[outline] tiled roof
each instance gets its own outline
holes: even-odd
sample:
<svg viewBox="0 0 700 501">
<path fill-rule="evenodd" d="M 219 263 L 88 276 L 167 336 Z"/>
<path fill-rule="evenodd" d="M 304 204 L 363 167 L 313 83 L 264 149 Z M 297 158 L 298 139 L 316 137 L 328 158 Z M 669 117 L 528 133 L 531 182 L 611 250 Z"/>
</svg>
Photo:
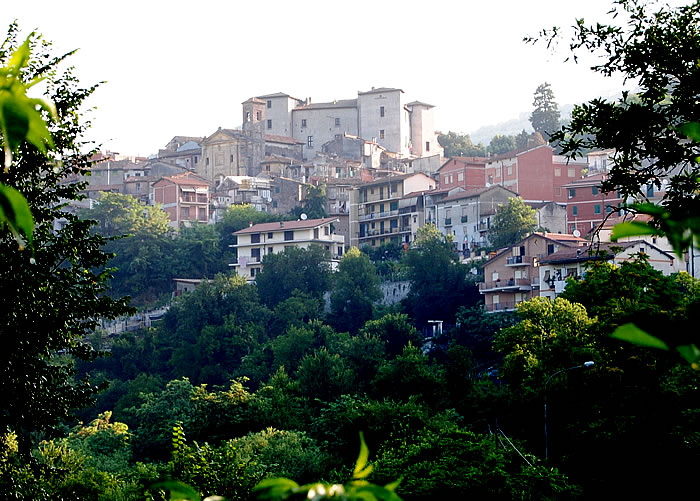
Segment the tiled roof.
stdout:
<svg viewBox="0 0 700 501">
<path fill-rule="evenodd" d="M 305 144 L 297 140 L 292 137 L 287 136 L 275 135 L 265 134 L 264 138 L 266 142 L 272 142 L 288 144 Z"/>
<path fill-rule="evenodd" d="M 419 105 L 424 106 L 430 108 L 434 108 L 435 106 L 430 104 L 418 101 L 414 101 L 406 104 L 408 105 L 406 106 L 412 106 Z"/>
<path fill-rule="evenodd" d="M 502 189 L 507 191 L 511 193 L 515 196 L 517 196 L 517 193 L 502 186 L 498 185 L 494 185 L 489 187 L 468 189 L 463 192 L 461 192 L 451 195 L 440 200 L 437 202 L 439 203 L 468 198 L 480 195 L 488 191 L 495 189 Z"/>
<path fill-rule="evenodd" d="M 282 230 L 288 230 L 312 228 L 329 223 L 337 222 L 339 218 L 333 217 L 326 218 L 289 221 L 257 224 L 233 233 L 235 235 L 270 232 Z"/>
<path fill-rule="evenodd" d="M 639 245 L 652 248 L 661 253 L 670 259 L 674 259 L 672 256 L 650 243 L 643 240 L 635 240 L 624 242 L 602 242 L 598 244 L 574 248 L 562 248 L 556 252 L 546 257 L 539 260 L 540 263 L 555 263 L 580 262 L 597 259 L 604 259 L 599 253 L 602 252 L 605 259 L 610 259 L 614 256 L 613 249 L 614 247 L 625 249 Z"/>
<path fill-rule="evenodd" d="M 207 181 L 200 177 L 188 172 L 188 173 L 177 174 L 172 176 L 164 176 L 159 180 L 166 180 L 174 183 L 180 185 L 190 185 L 205 186 L 209 186 L 209 183 Z"/>
<path fill-rule="evenodd" d="M 339 108 L 357 108 L 357 99 L 348 99 L 346 100 L 338 100 L 330 102 L 317 103 L 313 103 L 301 105 L 294 108 L 294 111 L 299 111 L 316 109 Z"/>
<path fill-rule="evenodd" d="M 381 88 L 372 88 L 371 90 L 367 91 L 358 91 L 358 95 L 387 92 L 400 91 L 401 93 L 405 92 L 401 89 L 395 88 L 379 87 Z"/>
</svg>

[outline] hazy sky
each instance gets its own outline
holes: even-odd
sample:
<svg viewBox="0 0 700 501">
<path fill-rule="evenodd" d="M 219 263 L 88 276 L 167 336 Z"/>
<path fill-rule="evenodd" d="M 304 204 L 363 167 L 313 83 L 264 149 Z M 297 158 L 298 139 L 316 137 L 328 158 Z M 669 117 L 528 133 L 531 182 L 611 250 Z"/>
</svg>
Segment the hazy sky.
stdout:
<svg viewBox="0 0 700 501">
<path fill-rule="evenodd" d="M 436 105 L 436 129 L 466 132 L 513 118 L 532 107 L 532 93 L 541 82 L 550 81 L 559 104 L 579 102 L 601 95 L 611 95 L 621 89 L 620 79 L 604 79 L 592 73 L 585 64 L 562 63 L 567 55 L 564 45 L 554 54 L 542 47 L 523 44 L 522 38 L 554 25 L 571 26 L 577 16 L 591 21 L 603 19 L 611 4 L 611 0 L 533 0 L 447 1 L 377 0 L 331 1 L 183 1 L 125 0 L 111 2 L 67 0 L 8 2 L 0 12 L 2 27 L 17 19 L 24 33 L 36 28 L 60 50 L 81 49 L 71 60 L 84 84 L 106 81 L 91 100 L 93 127 L 89 135 L 106 149 L 126 154 L 148 155 L 156 152 L 175 135 L 207 136 L 220 127 L 237 127 L 241 121 L 241 102 L 253 96 L 280 91 L 317 102 L 351 98 L 372 87 L 402 87 L 408 101 L 416 99 Z"/>
</svg>

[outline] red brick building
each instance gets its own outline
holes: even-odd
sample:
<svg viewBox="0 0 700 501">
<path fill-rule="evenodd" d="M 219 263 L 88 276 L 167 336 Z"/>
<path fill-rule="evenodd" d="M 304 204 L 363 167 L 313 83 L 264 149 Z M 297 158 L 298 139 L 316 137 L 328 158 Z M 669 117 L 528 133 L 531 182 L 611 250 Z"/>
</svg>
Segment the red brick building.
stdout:
<svg viewBox="0 0 700 501">
<path fill-rule="evenodd" d="M 481 157 L 453 157 L 446 161 L 437 171 L 438 182 L 440 189 L 450 189 L 460 187 L 465 190 L 476 189 L 485 187 L 485 166 L 488 159 Z"/>
<path fill-rule="evenodd" d="M 178 175 L 163 177 L 153 184 L 153 201 L 161 205 L 164 211 L 168 213 L 172 226 L 177 227 L 195 222 L 207 223 L 209 219 L 209 185 L 203 178 L 191 173 L 183 173 Z"/>
<path fill-rule="evenodd" d="M 608 176 L 604 172 L 573 181 L 563 186 L 566 191 L 567 201 L 567 210 L 568 232 L 573 233 L 576 229 L 583 235 L 600 224 L 611 211 L 623 202 L 617 192 L 604 193 L 600 188 L 601 184 Z"/>
<path fill-rule="evenodd" d="M 567 162 L 565 157 L 554 155 L 552 148 L 546 144 L 527 150 L 519 150 L 494 157 L 485 164 L 485 181 L 487 185 L 499 184 L 517 193 L 526 201 L 542 201 L 567 202 L 567 194 L 564 185 L 581 177 L 583 169 L 587 168 L 587 162 Z"/>
</svg>

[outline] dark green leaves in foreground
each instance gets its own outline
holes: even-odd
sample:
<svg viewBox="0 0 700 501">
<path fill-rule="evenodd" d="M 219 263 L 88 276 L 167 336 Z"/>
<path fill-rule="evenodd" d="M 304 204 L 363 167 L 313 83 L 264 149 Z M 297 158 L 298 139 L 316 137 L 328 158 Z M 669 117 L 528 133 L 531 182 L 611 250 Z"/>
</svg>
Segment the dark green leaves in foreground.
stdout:
<svg viewBox="0 0 700 501">
<path fill-rule="evenodd" d="M 257 484 L 253 491 L 255 499 L 272 501 L 283 500 L 304 493 L 308 499 L 322 499 L 335 498 L 351 500 L 376 501 L 401 501 L 401 498 L 393 491 L 398 487 L 400 479 L 383 487 L 371 484 L 364 479 L 372 472 L 373 468 L 368 462 L 369 452 L 362 433 L 360 433 L 361 446 L 359 455 L 354 468 L 352 481 L 344 485 L 340 484 L 314 483 L 300 486 L 295 482 L 286 478 L 274 478 L 266 479 Z"/>
</svg>

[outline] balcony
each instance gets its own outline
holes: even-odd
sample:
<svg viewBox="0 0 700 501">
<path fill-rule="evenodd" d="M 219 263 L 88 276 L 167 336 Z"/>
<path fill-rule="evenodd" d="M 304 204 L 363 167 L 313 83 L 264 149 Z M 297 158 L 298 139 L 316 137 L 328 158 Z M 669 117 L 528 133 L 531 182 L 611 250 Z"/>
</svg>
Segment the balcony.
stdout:
<svg viewBox="0 0 700 501">
<path fill-rule="evenodd" d="M 514 311 L 516 304 L 515 302 L 500 302 L 502 303 L 497 303 L 485 305 L 485 309 L 487 313 L 491 313 L 509 311 Z"/>
<path fill-rule="evenodd" d="M 485 223 L 479 223 L 477 226 L 477 230 L 481 232 L 484 232 L 489 230 L 488 225 Z"/>
<path fill-rule="evenodd" d="M 506 261 L 506 266 L 510 267 L 527 266 L 531 265 L 533 262 L 533 258 L 530 256 L 509 256 Z"/>
<path fill-rule="evenodd" d="M 520 278 L 516 279 L 510 278 L 512 279 L 506 279 L 479 283 L 479 289 L 481 293 L 501 291 L 522 291 L 531 290 L 533 286 L 538 287 L 539 285 L 539 279 Z"/>
<path fill-rule="evenodd" d="M 358 216 L 358 220 L 361 221 L 376 220 L 390 217 L 394 217 L 399 215 L 399 210 L 398 209 L 389 211 L 381 212 L 373 212 L 368 214 L 360 215 Z"/>
</svg>

